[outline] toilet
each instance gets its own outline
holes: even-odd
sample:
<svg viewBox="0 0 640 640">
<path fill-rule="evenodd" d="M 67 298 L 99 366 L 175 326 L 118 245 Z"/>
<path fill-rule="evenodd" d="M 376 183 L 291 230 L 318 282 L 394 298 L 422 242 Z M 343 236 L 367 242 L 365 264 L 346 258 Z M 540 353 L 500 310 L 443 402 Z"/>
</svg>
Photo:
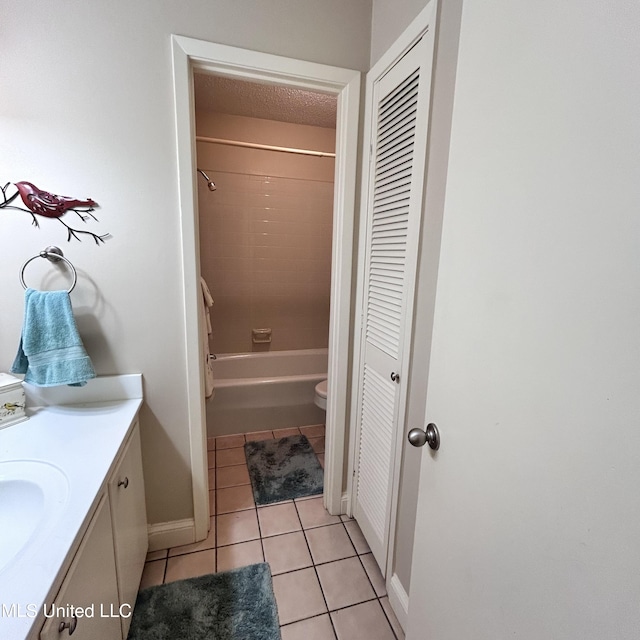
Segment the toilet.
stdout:
<svg viewBox="0 0 640 640">
<path fill-rule="evenodd" d="M 315 395 L 314 402 L 317 406 L 326 411 L 327 403 L 327 380 L 325 379 L 317 384 L 315 387 Z"/>
</svg>

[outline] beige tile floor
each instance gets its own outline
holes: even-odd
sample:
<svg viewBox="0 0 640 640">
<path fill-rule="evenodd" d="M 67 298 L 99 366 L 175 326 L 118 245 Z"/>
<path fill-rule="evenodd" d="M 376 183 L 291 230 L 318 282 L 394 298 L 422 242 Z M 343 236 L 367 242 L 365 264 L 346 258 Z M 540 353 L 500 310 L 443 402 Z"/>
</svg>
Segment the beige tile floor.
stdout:
<svg viewBox="0 0 640 640">
<path fill-rule="evenodd" d="M 356 521 L 344 516 L 332 516 L 324 509 L 321 497 L 304 498 L 256 508 L 251 489 L 243 447 L 245 441 L 275 438 L 302 433 L 308 437 L 324 466 L 324 425 L 306 427 L 211 438 L 208 446 L 211 515 L 211 528 L 208 538 L 202 542 L 149 553 L 140 588 L 264 561 L 270 564 L 281 626 L 282 640 L 402 640 L 404 635 L 390 607 L 383 578 Z"/>
</svg>

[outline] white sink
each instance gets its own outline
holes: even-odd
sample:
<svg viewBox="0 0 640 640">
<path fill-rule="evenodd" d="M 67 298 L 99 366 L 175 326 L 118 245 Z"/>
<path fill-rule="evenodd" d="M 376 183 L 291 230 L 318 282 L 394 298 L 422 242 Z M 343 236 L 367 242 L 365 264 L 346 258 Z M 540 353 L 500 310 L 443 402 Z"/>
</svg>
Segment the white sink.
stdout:
<svg viewBox="0 0 640 640">
<path fill-rule="evenodd" d="M 0 574 L 21 556 L 37 546 L 46 538 L 48 533 L 61 516 L 69 493 L 69 486 L 65 474 L 55 466 L 45 462 L 30 460 L 15 460 L 0 463 L 0 529 L 2 541 L 0 548 Z"/>
</svg>

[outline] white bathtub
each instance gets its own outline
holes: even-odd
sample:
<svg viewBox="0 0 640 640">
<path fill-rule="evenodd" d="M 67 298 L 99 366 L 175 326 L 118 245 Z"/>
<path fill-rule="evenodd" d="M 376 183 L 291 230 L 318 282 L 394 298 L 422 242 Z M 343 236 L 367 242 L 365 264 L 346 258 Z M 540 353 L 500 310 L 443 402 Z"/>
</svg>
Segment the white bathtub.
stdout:
<svg viewBox="0 0 640 640">
<path fill-rule="evenodd" d="M 209 437 L 270 429 L 275 429 L 324 423 L 325 412 L 314 404 L 315 385 L 327 377 L 327 349 L 310 349 L 259 353 L 219 354 L 213 364 L 215 396 L 207 402 L 207 431 Z"/>
</svg>

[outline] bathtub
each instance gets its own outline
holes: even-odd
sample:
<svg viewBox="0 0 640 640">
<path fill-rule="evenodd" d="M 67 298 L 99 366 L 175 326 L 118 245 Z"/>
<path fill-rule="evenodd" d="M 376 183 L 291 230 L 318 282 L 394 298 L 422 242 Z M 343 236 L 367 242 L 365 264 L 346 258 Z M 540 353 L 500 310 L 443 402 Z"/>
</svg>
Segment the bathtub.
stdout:
<svg viewBox="0 0 640 640">
<path fill-rule="evenodd" d="M 327 377 L 327 349 L 310 349 L 259 353 L 219 354 L 213 364 L 215 395 L 206 402 L 208 437 L 325 423 L 325 412 L 314 404 L 315 388 L 316 384 Z"/>
</svg>

